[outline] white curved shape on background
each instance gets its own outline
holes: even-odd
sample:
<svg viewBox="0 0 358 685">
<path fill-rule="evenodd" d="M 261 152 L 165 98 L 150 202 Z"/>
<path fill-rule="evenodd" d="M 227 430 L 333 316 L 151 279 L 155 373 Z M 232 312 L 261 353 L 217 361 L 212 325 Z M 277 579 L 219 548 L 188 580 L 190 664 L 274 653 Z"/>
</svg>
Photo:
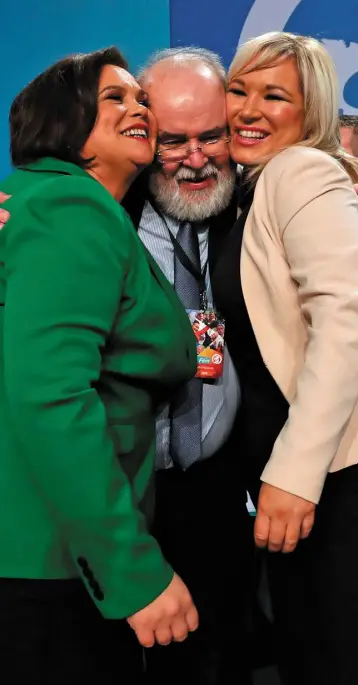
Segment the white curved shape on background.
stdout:
<svg viewBox="0 0 358 685">
<path fill-rule="evenodd" d="M 253 5 L 248 15 L 242 30 L 239 41 L 241 43 L 253 37 L 269 31 L 282 30 L 295 9 L 300 4 L 301 0 L 256 0 Z"/>
<path fill-rule="evenodd" d="M 354 108 L 344 101 L 343 92 L 346 82 L 358 71 L 358 43 L 351 42 L 348 48 L 342 39 L 341 41 L 324 39 L 322 41 L 328 51 L 333 59 L 339 76 L 339 89 L 340 107 L 344 109 L 344 114 L 351 115 L 358 115 L 358 108 Z"/>
<path fill-rule="evenodd" d="M 276 30 L 281 31 L 285 26 L 296 8 L 300 4 L 301 0 L 255 0 L 255 1 L 248 15 L 240 35 L 239 43 L 242 43 L 251 38 L 267 32 Z M 344 87 L 351 75 L 357 71 L 358 59 L 358 43 L 351 43 L 348 49 L 343 41 L 323 39 L 322 41 L 330 53 L 335 63 L 339 78 L 340 92 L 340 102 L 339 106 L 343 108 L 345 114 L 357 114 L 358 110 L 348 105 L 344 100 L 343 93 Z"/>
</svg>

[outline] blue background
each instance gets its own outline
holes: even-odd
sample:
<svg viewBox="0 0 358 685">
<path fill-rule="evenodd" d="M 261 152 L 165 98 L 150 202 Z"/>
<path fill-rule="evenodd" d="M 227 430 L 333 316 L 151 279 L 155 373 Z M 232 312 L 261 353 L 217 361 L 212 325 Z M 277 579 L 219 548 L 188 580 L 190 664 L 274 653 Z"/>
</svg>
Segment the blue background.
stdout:
<svg viewBox="0 0 358 685">
<path fill-rule="evenodd" d="M 334 0 L 1 0 L 1 29 L 0 54 L 2 69 L 2 91 L 0 105 L 0 178 L 6 175 L 10 169 L 8 149 L 8 112 L 12 99 L 26 83 L 54 61 L 72 52 L 88 51 L 115 44 L 122 50 L 134 71 L 156 50 L 173 45 L 199 45 L 218 52 L 228 67 L 239 41 L 267 30 L 284 29 L 315 36 L 323 40 L 335 59 L 342 87 L 340 106 L 348 113 L 358 113 L 358 0 L 344 0 L 343 4 Z"/>
<path fill-rule="evenodd" d="M 4 177 L 9 171 L 8 112 L 12 100 L 22 87 L 50 64 L 70 53 L 90 51 L 115 44 L 122 50 L 134 72 L 154 50 L 170 46 L 169 0 L 65 0 L 0 0 L 1 10 L 1 20 L 0 63 L 2 67 L 2 76 L 0 110 L 0 177 Z"/>
<path fill-rule="evenodd" d="M 195 45 L 207 48 L 219 53 L 228 68 L 236 49 L 243 24 L 253 4 L 253 0 L 170 0 L 170 20 L 171 46 L 186 45 Z M 270 0 L 266 0 L 268 6 Z"/>
</svg>

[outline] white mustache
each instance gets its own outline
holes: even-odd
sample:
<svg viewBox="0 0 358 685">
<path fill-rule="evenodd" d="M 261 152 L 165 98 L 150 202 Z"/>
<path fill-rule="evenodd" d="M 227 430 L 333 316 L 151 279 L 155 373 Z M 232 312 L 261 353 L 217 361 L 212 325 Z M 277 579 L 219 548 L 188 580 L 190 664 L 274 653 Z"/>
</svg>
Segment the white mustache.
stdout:
<svg viewBox="0 0 358 685">
<path fill-rule="evenodd" d="M 186 180 L 200 181 L 210 176 L 218 176 L 219 172 L 216 166 L 208 162 L 202 169 L 195 171 L 187 167 L 183 167 L 178 170 L 175 175 L 175 181 Z"/>
</svg>

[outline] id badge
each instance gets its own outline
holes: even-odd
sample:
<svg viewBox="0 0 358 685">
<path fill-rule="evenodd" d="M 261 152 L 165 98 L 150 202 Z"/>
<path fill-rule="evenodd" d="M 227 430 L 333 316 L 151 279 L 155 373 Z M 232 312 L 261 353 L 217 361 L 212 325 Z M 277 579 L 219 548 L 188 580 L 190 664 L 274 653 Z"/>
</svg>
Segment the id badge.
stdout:
<svg viewBox="0 0 358 685">
<path fill-rule="evenodd" d="M 205 379 L 217 379 L 223 375 L 224 355 L 225 321 L 215 310 L 209 309 L 205 310 L 201 310 L 188 310 L 188 314 L 197 343 L 197 371 L 194 377 Z"/>
</svg>

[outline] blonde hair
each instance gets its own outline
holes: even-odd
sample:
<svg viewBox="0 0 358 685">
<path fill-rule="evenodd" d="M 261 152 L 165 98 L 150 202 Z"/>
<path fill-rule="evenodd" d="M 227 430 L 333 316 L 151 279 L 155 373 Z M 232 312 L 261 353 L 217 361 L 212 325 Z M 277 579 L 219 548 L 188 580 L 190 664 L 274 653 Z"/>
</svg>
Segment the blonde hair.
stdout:
<svg viewBox="0 0 358 685">
<path fill-rule="evenodd" d="M 338 80 L 333 61 L 324 46 L 316 39 L 285 32 L 270 32 L 254 38 L 239 46 L 229 69 L 228 76 L 229 83 L 240 74 L 244 74 L 271 66 L 283 57 L 293 58 L 297 65 L 304 101 L 304 138 L 298 145 L 316 148 L 326 152 L 336 159 L 345 169 L 354 182 L 358 182 L 358 159 L 348 154 L 342 147 L 340 141 L 339 122 Z M 250 171 L 250 178 L 256 178 L 270 159 L 266 159 Z"/>
</svg>

